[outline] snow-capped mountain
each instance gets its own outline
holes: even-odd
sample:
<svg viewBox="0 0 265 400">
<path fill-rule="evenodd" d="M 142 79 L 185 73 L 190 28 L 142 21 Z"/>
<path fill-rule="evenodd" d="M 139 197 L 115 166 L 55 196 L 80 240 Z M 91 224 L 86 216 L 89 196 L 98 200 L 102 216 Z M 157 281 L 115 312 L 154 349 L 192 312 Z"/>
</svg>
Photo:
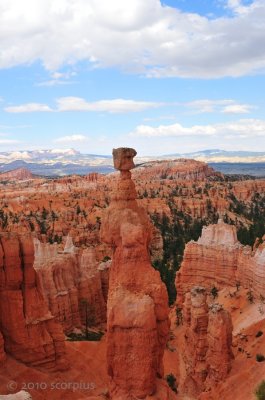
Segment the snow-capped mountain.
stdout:
<svg viewBox="0 0 265 400">
<path fill-rule="evenodd" d="M 112 155 L 83 154 L 71 148 L 72 149 L 53 149 L 9 152 L 0 152 L 0 173 L 12 170 L 18 168 L 28 168 L 33 174 L 51 176 L 59 176 L 71 174 L 86 174 L 90 172 L 96 172 L 107 173 L 113 171 Z M 136 163 L 139 164 L 150 161 L 167 159 L 188 158 L 206 162 L 213 166 L 215 169 L 225 173 L 249 173 L 254 175 L 265 176 L 265 152 L 228 151 L 217 149 L 211 149 L 190 153 L 177 153 L 166 155 L 150 157 L 136 157 Z"/>
<path fill-rule="evenodd" d="M 80 152 L 73 149 L 49 149 L 47 150 L 40 150 L 24 151 L 4 152 L 0 152 L 0 162 L 7 162 L 17 160 L 24 160 L 30 162 L 39 162 L 49 160 L 53 160 L 55 161 L 59 159 L 66 158 L 66 159 L 75 157 L 82 156 Z"/>
<path fill-rule="evenodd" d="M 112 157 L 108 156 L 91 154 L 82 154 L 74 149 L 48 149 L 44 150 L 21 151 L 11 152 L 0 152 L 0 172 L 3 172 L 18 168 L 28 168 L 33 174 L 51 176 L 59 176 L 71 174 L 86 174 L 93 171 L 105 173 L 113 171 L 112 161 Z"/>
</svg>

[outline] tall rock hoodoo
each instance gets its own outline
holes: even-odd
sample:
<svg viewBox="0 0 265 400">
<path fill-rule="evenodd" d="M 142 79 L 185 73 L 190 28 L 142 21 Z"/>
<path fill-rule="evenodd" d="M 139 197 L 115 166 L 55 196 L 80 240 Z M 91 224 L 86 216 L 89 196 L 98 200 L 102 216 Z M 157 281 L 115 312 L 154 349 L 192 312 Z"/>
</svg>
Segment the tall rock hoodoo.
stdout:
<svg viewBox="0 0 265 400">
<path fill-rule="evenodd" d="M 206 390 L 210 390 L 219 382 L 225 379 L 231 368 L 231 360 L 233 359 L 232 346 L 232 331 L 233 329 L 230 314 L 219 304 L 211 304 L 208 308 L 207 301 L 207 294 L 205 288 L 198 286 L 192 288 L 191 292 L 186 294 L 184 305 L 184 322 L 186 326 L 185 339 L 185 348 L 183 358 L 186 371 L 184 381 L 181 390 L 186 393 L 197 398 L 198 395 Z"/>
<path fill-rule="evenodd" d="M 2 333 L 0 336 L 0 355 L 3 354 L 3 339 L 5 351 L 20 361 L 33 366 L 51 369 L 64 369 L 67 364 L 65 358 L 65 348 L 64 337 L 61 326 L 54 319 L 54 318 L 46 306 L 36 273 L 33 268 L 34 254 L 34 250 L 32 238 L 30 234 L 19 235 L 14 233 L 0 233 L 0 329 Z"/>
<path fill-rule="evenodd" d="M 120 171 L 120 177 L 112 195 L 112 200 L 102 222 L 101 233 L 102 240 L 113 248 L 113 260 L 110 273 L 109 294 L 107 308 L 107 357 L 108 373 L 110 377 L 110 392 L 111 398 L 116 400 L 155 399 L 158 392 L 161 400 L 171 398 L 168 390 L 158 378 L 163 377 L 163 354 L 169 332 L 168 305 L 168 298 L 166 288 L 161 281 L 159 273 L 152 268 L 148 248 L 152 231 L 150 222 L 144 210 L 137 205 L 135 185 L 131 179 L 130 169 L 134 168 L 133 157 L 137 154 L 134 149 L 125 148 L 113 149 L 114 167 Z"/>
<path fill-rule="evenodd" d="M 185 335 L 186 343 L 184 355 L 183 357 L 186 368 L 186 378 L 184 384 L 183 391 L 192 395 L 195 395 L 203 391 L 204 387 L 204 382 L 207 376 L 206 365 L 206 355 L 208 348 L 207 336 L 208 320 L 208 306 L 206 302 L 206 298 L 207 296 L 205 288 L 197 286 L 191 290 L 190 294 L 186 294 L 185 309 L 185 322 L 187 327 Z"/>
<path fill-rule="evenodd" d="M 208 375 L 205 384 L 206 388 L 211 388 L 217 383 L 225 379 L 231 369 L 231 362 L 234 357 L 232 351 L 232 333 L 233 327 L 230 313 L 219 304 L 213 304 L 209 306 L 209 317 L 207 334 L 208 350 L 206 355 Z"/>
</svg>

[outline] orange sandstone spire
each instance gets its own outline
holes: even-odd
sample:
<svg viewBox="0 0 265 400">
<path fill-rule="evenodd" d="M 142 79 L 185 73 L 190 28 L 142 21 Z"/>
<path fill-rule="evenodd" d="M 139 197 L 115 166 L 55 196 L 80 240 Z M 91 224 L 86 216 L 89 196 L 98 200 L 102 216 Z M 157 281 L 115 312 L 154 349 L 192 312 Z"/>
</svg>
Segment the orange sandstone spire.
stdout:
<svg viewBox="0 0 265 400">
<path fill-rule="evenodd" d="M 163 364 L 162 359 L 169 331 L 168 306 L 168 298 L 166 288 L 162 282 L 159 274 L 151 265 L 148 247 L 151 237 L 152 227 L 145 211 L 137 205 L 135 186 L 131 178 L 130 169 L 134 168 L 133 158 L 136 154 L 135 149 L 125 148 L 113 149 L 114 166 L 121 174 L 116 187 L 113 192 L 111 204 L 106 212 L 102 222 L 101 233 L 102 240 L 113 247 L 113 260 L 110 273 L 109 294 L 107 308 L 107 358 L 108 372 L 110 379 L 110 394 L 112 399 L 119 400 L 131 400 L 136 398 L 147 399 L 155 399 L 158 391 L 161 399 L 171 399 L 167 386 L 159 380 L 163 375 Z M 165 394 L 161 396 L 161 391 Z"/>
</svg>

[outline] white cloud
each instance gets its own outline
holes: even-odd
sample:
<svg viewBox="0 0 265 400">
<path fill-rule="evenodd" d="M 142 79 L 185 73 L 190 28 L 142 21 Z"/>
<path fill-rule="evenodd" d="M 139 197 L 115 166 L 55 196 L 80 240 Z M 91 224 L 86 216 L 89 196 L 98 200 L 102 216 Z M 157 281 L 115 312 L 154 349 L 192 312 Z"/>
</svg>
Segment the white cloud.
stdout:
<svg viewBox="0 0 265 400">
<path fill-rule="evenodd" d="M 228 138 L 246 138 L 265 137 L 265 120 L 253 119 L 241 119 L 237 121 L 220 123 L 209 125 L 195 125 L 191 127 L 185 127 L 178 123 L 170 125 L 161 125 L 157 127 L 154 127 L 146 125 L 138 125 L 134 131 L 129 133 L 130 137 L 190 137 L 197 137 L 206 136 L 223 138 L 224 136 Z"/>
<path fill-rule="evenodd" d="M 200 113 L 210 113 L 219 110 L 221 106 L 222 107 L 230 104 L 233 103 L 233 100 L 225 100 L 227 99 L 221 100 L 199 99 L 201 100 L 197 100 L 186 103 L 185 105 L 190 108 L 195 110 L 195 112 Z"/>
<path fill-rule="evenodd" d="M 146 125 L 140 125 L 136 127 L 135 131 L 132 132 L 128 135 L 139 137 L 158 137 L 179 136 L 179 137 L 186 136 L 202 136 L 214 135 L 216 131 L 214 127 L 209 125 L 207 126 L 202 126 L 196 125 L 192 127 L 187 128 L 178 123 L 170 125 L 161 125 L 157 127 L 154 127 Z"/>
<path fill-rule="evenodd" d="M 185 106 L 193 109 L 197 113 L 209 113 L 218 112 L 230 114 L 239 114 L 250 113 L 251 109 L 253 109 L 253 106 L 246 104 L 239 104 L 234 100 L 230 99 L 216 100 L 203 99 L 197 100 L 191 102 L 185 103 Z"/>
<path fill-rule="evenodd" d="M 239 14 L 247 13 L 248 11 L 248 7 L 243 5 L 242 0 L 227 0 L 227 5 L 226 7 L 230 9 L 236 13 Z"/>
<path fill-rule="evenodd" d="M 39 112 L 51 112 L 52 110 L 48 105 L 37 103 L 29 103 L 25 104 L 17 106 L 9 106 L 4 108 L 4 109 L 6 112 L 15 113 L 20 113 Z"/>
<path fill-rule="evenodd" d="M 63 136 L 65 137 L 60 137 L 54 140 L 55 143 L 67 143 L 65 144 L 73 143 L 77 143 L 84 142 L 88 140 L 88 137 L 80 134 L 73 134 L 75 135 Z"/>
<path fill-rule="evenodd" d="M 138 112 L 143 111 L 147 109 L 157 108 L 167 104 L 156 102 L 137 101 L 133 100 L 119 99 L 102 100 L 94 102 L 89 102 L 82 98 L 76 97 L 63 97 L 58 99 L 57 100 L 57 107 L 53 109 L 49 106 L 44 104 L 33 103 L 23 104 L 24 105 L 6 107 L 4 110 L 8 112 L 14 113 L 33 112 L 49 112 L 54 111 L 58 112 L 75 111 L 102 112 L 117 113 Z"/>
<path fill-rule="evenodd" d="M 228 76 L 241 76 L 265 69 L 265 4 L 264 0 L 254 0 L 251 5 L 245 6 L 238 0 L 228 0 L 227 6 L 233 11 L 233 16 L 212 19 L 195 14 L 181 12 L 175 8 L 161 5 L 160 0 L 131 0 L 127 3 L 123 0 L 23 0 L 0 0 L 0 35 L 1 39 L 0 68 L 8 68 L 16 65 L 27 64 L 41 60 L 47 69 L 55 70 L 64 65 L 71 65 L 84 60 L 90 62 L 96 67 L 115 67 L 135 73 L 144 74 L 151 77 L 159 77 L 170 76 L 212 78 Z"/>
<path fill-rule="evenodd" d="M 9 145 L 21 143 L 19 141 L 10 139 L 0 139 L 0 145 Z"/>
<path fill-rule="evenodd" d="M 228 114 L 243 114 L 250 113 L 250 112 L 253 107 L 253 106 L 245 104 L 231 104 L 233 105 L 229 105 L 223 108 L 222 112 Z"/>
<path fill-rule="evenodd" d="M 76 97 L 65 97 L 57 100 L 58 107 L 58 111 L 90 111 L 103 112 L 116 113 L 137 112 L 152 108 L 162 107 L 163 103 L 150 102 L 130 100 L 121 99 L 103 100 L 98 101 L 94 102 L 88 102 L 82 98 Z"/>
<path fill-rule="evenodd" d="M 72 71 L 65 72 L 65 73 L 60 72 L 56 71 L 58 72 L 51 72 L 50 77 L 51 79 L 44 81 L 43 81 L 36 83 L 36 86 L 42 87 L 47 86 L 47 87 L 63 85 L 68 85 L 76 83 L 76 81 L 70 79 L 76 76 L 76 73 Z"/>
</svg>

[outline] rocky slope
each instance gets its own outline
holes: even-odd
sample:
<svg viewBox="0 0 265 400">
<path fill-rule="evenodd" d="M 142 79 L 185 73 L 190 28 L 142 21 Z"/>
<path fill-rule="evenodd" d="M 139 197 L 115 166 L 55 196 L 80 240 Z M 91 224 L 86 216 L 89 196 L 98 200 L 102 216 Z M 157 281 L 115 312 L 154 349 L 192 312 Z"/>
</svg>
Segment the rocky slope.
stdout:
<svg viewBox="0 0 265 400">
<path fill-rule="evenodd" d="M 156 180 L 168 178 L 170 179 L 192 181 L 202 181 L 207 179 L 218 180 L 222 179 L 223 175 L 207 165 L 206 163 L 189 159 L 175 159 L 177 160 L 165 161 L 157 161 L 149 162 L 145 164 L 138 166 L 138 168 L 133 171 L 133 175 L 134 179 L 144 174 L 146 178 L 156 179 Z"/>
<path fill-rule="evenodd" d="M 17 180 L 24 180 L 33 179 L 34 176 L 28 169 L 24 168 L 19 168 L 6 172 L 0 173 L 0 181 L 7 181 L 12 180 L 10 181 Z"/>
</svg>

